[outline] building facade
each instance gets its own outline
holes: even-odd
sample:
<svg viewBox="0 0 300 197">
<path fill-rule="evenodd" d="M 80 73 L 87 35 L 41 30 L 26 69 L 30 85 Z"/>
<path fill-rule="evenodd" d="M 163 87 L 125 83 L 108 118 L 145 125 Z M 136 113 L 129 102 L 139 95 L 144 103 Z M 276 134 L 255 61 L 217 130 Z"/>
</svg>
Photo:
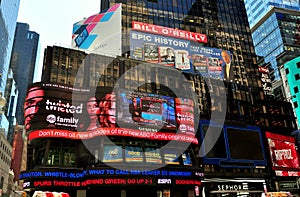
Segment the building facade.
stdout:
<svg viewBox="0 0 300 197">
<path fill-rule="evenodd" d="M 17 23 L 15 35 L 13 45 L 12 54 L 10 63 L 10 67 L 13 71 L 18 88 L 19 93 L 17 109 L 17 120 L 19 125 L 23 125 L 24 123 L 23 105 L 25 98 L 27 87 L 29 84 L 33 83 L 36 69 L 36 65 L 38 64 L 39 44 L 39 34 L 33 31 L 29 31 L 29 25 L 25 23 Z"/>
<path fill-rule="evenodd" d="M 287 84 L 288 84 L 287 88 L 289 88 L 290 97 L 290 101 L 292 102 L 295 113 L 297 120 L 299 126 L 300 111 L 299 110 L 299 89 L 297 81 L 299 80 L 298 78 L 300 65 L 299 61 L 299 57 L 298 57 L 284 64 L 284 67 L 286 75 Z"/>
<path fill-rule="evenodd" d="M 20 1 L 18 0 L 11 1 L 7 0 L 2 0 L 0 6 L 1 13 L 0 20 L 1 26 L 1 30 L 0 32 L 3 39 L 1 46 L 1 51 L 2 51 L 0 59 L 1 71 L 0 70 L 1 78 L 1 85 L 0 85 L 2 96 L 3 98 L 6 84 L 8 71 L 12 48 L 13 44 L 14 34 L 15 31 L 18 12 Z"/>
<path fill-rule="evenodd" d="M 298 0 L 294 1 L 287 1 L 269 0 L 265 1 L 261 0 L 256 1 L 252 0 L 244 0 L 247 13 L 249 24 L 251 29 L 260 19 L 262 19 L 265 14 L 274 7 L 290 9 L 291 10 L 295 10 L 299 11 L 300 9 L 299 10 L 300 5 Z"/>
<path fill-rule="evenodd" d="M 253 41 L 255 48 L 256 54 L 265 58 L 265 63 L 270 63 L 269 69 L 270 71 L 270 76 L 272 81 L 276 80 L 280 80 L 280 74 L 279 70 L 280 64 L 276 61 L 276 57 L 280 55 L 285 52 L 290 54 L 293 53 L 294 55 L 293 59 L 299 55 L 299 43 L 298 39 L 299 29 L 299 12 L 285 9 L 277 8 L 273 8 L 250 30 L 252 31 Z"/>
<path fill-rule="evenodd" d="M 259 197 L 266 188 L 276 191 L 274 173 L 267 163 L 270 158 L 266 131 L 289 136 L 296 128 L 290 102 L 274 101 L 266 96 L 250 33 L 243 1 L 189 1 L 169 1 L 110 1 L 110 9 L 106 12 L 96 14 L 89 17 L 83 22 L 77 23 L 73 33 L 73 38 L 77 45 L 89 48 L 100 34 L 94 32 L 98 22 L 108 22 L 114 18 L 117 9 L 121 8 L 121 56 L 112 57 L 96 54 L 89 54 L 81 50 L 48 46 L 45 52 L 42 82 L 29 87 L 28 95 L 39 99 L 42 112 L 37 112 L 38 119 L 34 119 L 29 111 L 26 117 L 29 121 L 25 125 L 30 143 L 28 150 L 28 167 L 26 172 L 21 173 L 25 188 L 32 190 L 37 189 L 50 190 L 54 187 L 77 195 L 90 196 L 100 192 L 104 194 L 108 193 L 117 196 L 136 196 L 136 192 L 148 196 L 198 196 L 203 192 L 207 195 L 214 195 L 247 192 Z M 96 100 L 100 107 L 104 105 L 101 101 L 114 101 L 103 96 L 108 94 L 115 95 L 116 105 L 114 115 L 100 115 L 99 124 L 107 122 L 104 117 L 114 119 L 116 124 L 102 127 L 92 124 L 88 125 L 77 123 L 83 119 L 81 110 L 88 109 L 85 105 L 91 93 L 94 97 L 90 102 Z M 209 142 L 205 144 L 204 134 L 218 132 L 219 137 L 207 140 L 217 140 L 217 145 L 208 150 Z M 176 143 L 161 150 L 175 134 Z M 228 67 L 227 59 L 231 60 L 231 69 L 222 71 Z M 171 35 L 161 35 L 165 32 L 181 32 Z M 165 120 L 161 131 L 156 127 L 162 124 L 161 120 Z M 98 48 L 105 47 L 105 43 L 99 42 Z M 203 40 L 190 40 L 191 37 L 203 38 Z M 249 154 L 249 147 L 254 147 L 253 154 Z M 217 130 L 207 129 L 207 125 L 211 125 Z M 142 166 L 146 166 L 150 169 L 147 173 Z M 68 186 L 73 186 L 78 189 L 69 190 Z M 293 176 L 289 178 L 294 182 L 297 177 Z M 166 113 L 158 113 L 162 107 Z M 223 52 L 231 57 L 222 57 Z M 91 125 L 98 128 L 89 130 Z M 232 150 L 241 150 L 239 154 Z M 188 54 L 195 58 L 188 59 Z M 185 136 L 192 131 L 192 136 Z M 57 166 L 65 168 L 57 170 Z"/>
</svg>

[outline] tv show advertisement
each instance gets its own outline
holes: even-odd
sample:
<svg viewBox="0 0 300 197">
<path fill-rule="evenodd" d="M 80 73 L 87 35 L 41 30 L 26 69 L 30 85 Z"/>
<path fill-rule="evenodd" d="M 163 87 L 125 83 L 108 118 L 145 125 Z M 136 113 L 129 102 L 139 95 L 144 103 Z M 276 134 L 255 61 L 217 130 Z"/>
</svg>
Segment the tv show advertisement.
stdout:
<svg viewBox="0 0 300 197">
<path fill-rule="evenodd" d="M 97 54 L 104 54 L 110 56 L 121 55 L 121 4 L 116 4 L 108 9 L 106 12 L 96 14 L 74 24 L 72 33 L 72 41 L 71 46 L 75 48 L 86 50 Z M 109 44 L 109 43 L 113 42 L 113 45 Z"/>
<path fill-rule="evenodd" d="M 157 132 L 161 128 L 165 130 L 170 130 L 175 131 L 177 126 L 175 116 L 175 107 L 174 98 L 166 96 L 162 96 L 154 94 L 133 92 L 121 90 L 118 96 L 119 96 L 118 100 L 119 102 L 117 106 L 118 113 L 117 118 L 118 122 L 129 126 L 127 127 L 133 126 L 133 128 L 140 125 L 142 129 L 147 130 L 153 132 Z"/>
<path fill-rule="evenodd" d="M 295 145 L 295 140 L 293 137 L 280 135 L 267 132 L 266 131 L 266 135 L 268 142 L 268 143 L 271 159 L 273 165 L 272 169 L 274 170 L 293 171 L 300 171 L 299 162 L 299 161 Z"/>
<path fill-rule="evenodd" d="M 148 62 L 176 68 L 185 71 L 192 71 L 192 68 L 190 60 L 190 41 L 176 38 L 163 36 L 159 35 L 146 33 L 137 31 L 131 31 L 130 36 L 130 54 L 131 58 Z"/>
<path fill-rule="evenodd" d="M 193 65 L 195 70 L 196 71 L 200 72 L 201 75 L 207 77 L 217 78 L 222 79 L 229 80 L 233 78 L 232 74 L 233 76 L 231 65 L 231 55 L 229 51 L 227 51 L 215 48 L 206 47 L 199 45 L 193 44 L 190 49 L 191 59 Z"/>
<path fill-rule="evenodd" d="M 54 83 L 43 83 L 39 82 L 29 86 L 24 106 L 25 127 L 29 135 L 29 140 L 40 138 L 56 138 L 83 139 L 88 139 L 99 136 L 124 136 L 160 140 L 171 140 L 198 143 L 192 126 L 194 118 L 192 112 L 191 107 L 193 103 L 187 99 L 179 98 L 181 104 L 175 103 L 175 98 L 166 96 L 139 92 L 132 93 L 121 90 L 117 90 L 113 92 L 111 88 L 98 87 L 92 91 L 88 89 L 80 88 Z M 107 150 L 106 160 L 118 160 L 118 149 L 112 147 L 111 150 Z M 177 125 L 183 125 L 181 129 L 177 129 Z M 180 117 L 176 117 L 176 112 Z"/>
</svg>

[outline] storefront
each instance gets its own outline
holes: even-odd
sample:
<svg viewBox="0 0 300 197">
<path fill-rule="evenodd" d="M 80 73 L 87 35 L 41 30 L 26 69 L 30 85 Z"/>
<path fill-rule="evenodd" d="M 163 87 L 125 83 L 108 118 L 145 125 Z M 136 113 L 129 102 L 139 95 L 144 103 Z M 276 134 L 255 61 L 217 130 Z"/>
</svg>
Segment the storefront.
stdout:
<svg viewBox="0 0 300 197">
<path fill-rule="evenodd" d="M 202 182 L 202 197 L 210 197 L 229 196 L 233 196 L 231 197 L 240 196 L 262 197 L 261 196 L 261 194 L 265 192 L 266 184 L 265 185 L 265 180 L 261 179 L 228 179 L 216 178 L 213 178 L 209 179 L 204 179 Z"/>
</svg>

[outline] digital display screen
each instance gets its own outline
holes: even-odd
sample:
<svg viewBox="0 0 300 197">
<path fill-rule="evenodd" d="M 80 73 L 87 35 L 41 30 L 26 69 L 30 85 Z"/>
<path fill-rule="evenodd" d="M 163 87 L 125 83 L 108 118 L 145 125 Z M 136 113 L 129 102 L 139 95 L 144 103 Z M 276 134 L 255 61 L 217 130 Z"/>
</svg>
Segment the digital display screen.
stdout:
<svg viewBox="0 0 300 197">
<path fill-rule="evenodd" d="M 143 152 L 141 147 L 129 146 L 125 146 L 125 161 L 128 162 L 136 162 L 140 163 L 143 162 Z"/>
<path fill-rule="evenodd" d="M 223 128 L 212 126 L 210 126 L 210 130 L 214 130 L 212 132 L 216 133 L 217 132 L 221 129 L 221 134 L 219 135 L 217 140 L 214 145 L 208 152 L 206 155 L 207 158 L 227 158 L 226 147 L 224 135 L 224 131 Z M 206 143 L 213 143 L 213 140 L 215 139 L 210 139 L 206 136 L 207 132 L 207 131 L 209 127 L 208 125 L 203 125 L 202 127 L 204 135 L 206 138 L 205 144 Z M 216 136 L 212 136 L 213 138 Z"/>
<path fill-rule="evenodd" d="M 160 129 L 167 130 L 176 130 L 175 107 L 174 98 L 166 96 L 144 93 L 132 92 L 122 91 L 117 95 L 119 96 L 118 111 L 119 112 L 117 118 L 118 123 L 125 124 L 129 126 L 132 125 L 136 126 L 137 125 L 147 126 L 155 131 L 159 131 Z"/>
<path fill-rule="evenodd" d="M 228 140 L 229 145 L 230 157 L 231 159 L 240 160 L 264 160 L 263 149 L 261 142 L 260 133 L 256 131 L 242 129 L 232 128 L 228 128 L 226 129 Z"/>
<path fill-rule="evenodd" d="M 113 93 L 112 88 L 98 87 L 94 90 L 82 88 L 76 88 L 64 84 L 50 83 L 43 83 L 39 82 L 29 86 L 24 106 L 25 125 L 29 140 L 37 138 L 58 138 L 81 139 L 89 139 L 98 136 L 124 136 L 149 139 L 162 140 L 173 140 L 197 143 L 194 126 L 194 104 L 192 100 L 181 98 L 177 98 L 155 94 L 125 91 L 126 90 L 117 90 Z"/>
<path fill-rule="evenodd" d="M 203 156 L 203 160 L 204 164 L 212 164 L 219 165 L 223 167 L 230 167 L 253 168 L 256 166 L 266 166 L 267 164 L 263 147 L 263 143 L 261 133 L 259 128 L 254 126 L 243 127 L 239 126 L 231 126 L 225 125 L 223 126 L 207 120 L 200 120 L 200 134 L 201 142 L 203 146 L 201 153 Z"/>
<path fill-rule="evenodd" d="M 162 164 L 162 160 L 161 155 L 159 150 L 154 148 L 145 148 L 145 155 L 146 163 Z"/>
<path fill-rule="evenodd" d="M 168 150 L 164 150 L 164 155 L 165 163 L 168 164 L 174 164 L 179 165 L 180 163 L 179 158 L 179 154 L 177 150 L 175 149 L 166 149 Z"/>
<path fill-rule="evenodd" d="M 267 132 L 266 135 L 267 137 L 270 154 L 273 167 L 274 170 L 279 169 L 284 169 L 282 168 L 294 170 L 296 169 L 299 170 L 299 160 L 297 150 L 296 152 L 295 140 L 293 137 L 280 135 Z"/>
<path fill-rule="evenodd" d="M 120 146 L 112 145 L 105 145 L 104 147 L 104 151 L 103 162 L 123 162 L 122 152 L 122 148 Z"/>
</svg>

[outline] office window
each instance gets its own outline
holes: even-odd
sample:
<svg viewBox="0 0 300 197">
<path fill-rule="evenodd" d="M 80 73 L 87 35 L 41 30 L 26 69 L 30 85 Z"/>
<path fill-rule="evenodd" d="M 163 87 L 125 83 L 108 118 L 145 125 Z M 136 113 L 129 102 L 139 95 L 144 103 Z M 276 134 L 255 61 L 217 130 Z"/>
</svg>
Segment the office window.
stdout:
<svg viewBox="0 0 300 197">
<path fill-rule="evenodd" d="M 296 100 L 294 103 L 293 101 L 294 107 L 295 108 L 299 107 L 298 106 L 298 104 Z"/>
<path fill-rule="evenodd" d="M 299 91 L 298 86 L 294 87 L 294 93 L 298 93 Z"/>
<path fill-rule="evenodd" d="M 287 68 L 285 70 L 287 75 L 288 73 L 289 75 L 289 69 Z"/>
<path fill-rule="evenodd" d="M 298 72 L 296 75 L 295 73 L 295 80 L 299 80 L 300 78 L 300 76 Z"/>
</svg>

